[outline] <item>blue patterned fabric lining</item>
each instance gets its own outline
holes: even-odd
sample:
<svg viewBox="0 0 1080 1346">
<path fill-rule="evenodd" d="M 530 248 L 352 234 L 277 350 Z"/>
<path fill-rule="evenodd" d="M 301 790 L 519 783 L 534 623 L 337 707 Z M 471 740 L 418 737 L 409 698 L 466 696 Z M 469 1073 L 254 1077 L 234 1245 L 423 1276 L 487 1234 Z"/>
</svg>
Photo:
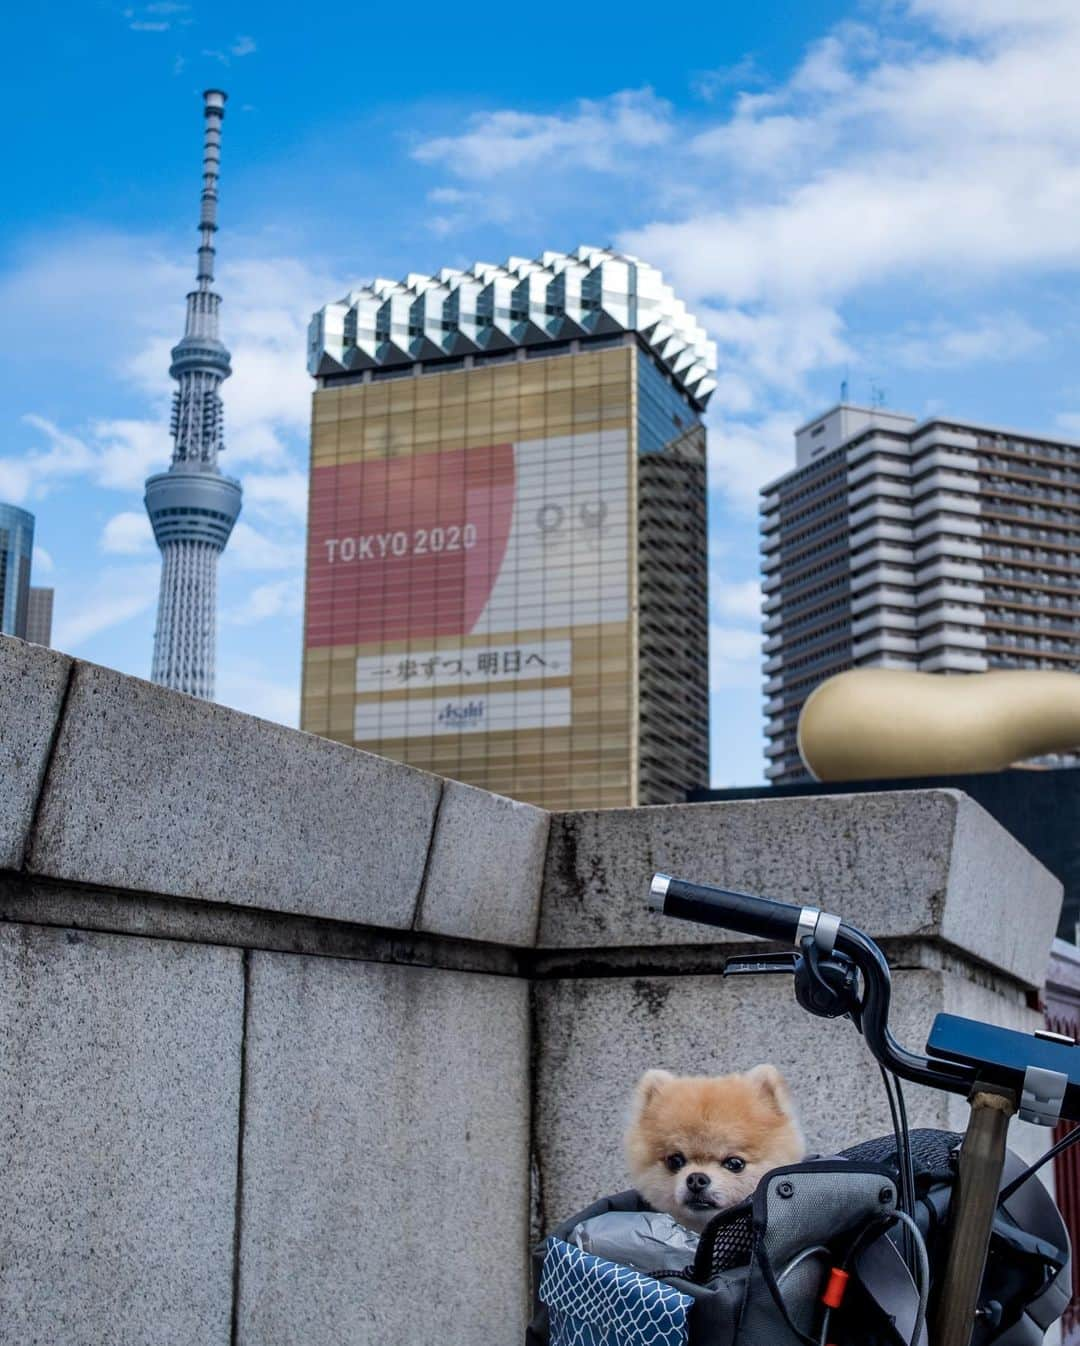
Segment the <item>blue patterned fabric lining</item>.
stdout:
<svg viewBox="0 0 1080 1346">
<path fill-rule="evenodd" d="M 688 1313 L 695 1300 L 666 1284 L 633 1269 L 589 1254 L 554 1237 L 548 1239 L 538 1296 L 548 1306 L 550 1322 L 550 1346 L 685 1346 L 688 1339 Z"/>
</svg>

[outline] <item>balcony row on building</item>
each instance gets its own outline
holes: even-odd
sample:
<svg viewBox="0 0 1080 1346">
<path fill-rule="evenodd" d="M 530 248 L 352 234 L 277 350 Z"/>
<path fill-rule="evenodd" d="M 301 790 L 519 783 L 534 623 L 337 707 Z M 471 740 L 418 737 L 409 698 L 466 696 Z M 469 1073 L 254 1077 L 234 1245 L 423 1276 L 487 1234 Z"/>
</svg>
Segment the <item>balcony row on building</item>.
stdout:
<svg viewBox="0 0 1080 1346">
<path fill-rule="evenodd" d="M 779 784 L 808 779 L 796 745 L 798 715 L 811 690 L 828 676 L 860 664 L 943 673 L 979 672 L 994 668 L 1074 668 L 1080 665 L 1080 588 L 1075 577 L 1080 546 L 1080 445 L 937 418 L 923 422 L 891 411 L 842 404 L 801 428 L 796 435 L 796 467 L 762 491 L 761 517 L 768 778 Z"/>
</svg>

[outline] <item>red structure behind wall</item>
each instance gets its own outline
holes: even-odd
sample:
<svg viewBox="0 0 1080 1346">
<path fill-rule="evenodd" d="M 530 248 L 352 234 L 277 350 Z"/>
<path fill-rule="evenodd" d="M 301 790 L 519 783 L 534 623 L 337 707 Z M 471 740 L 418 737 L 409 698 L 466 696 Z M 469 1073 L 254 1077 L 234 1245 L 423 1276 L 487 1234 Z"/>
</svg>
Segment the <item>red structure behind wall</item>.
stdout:
<svg viewBox="0 0 1080 1346">
<path fill-rule="evenodd" d="M 1062 1321 L 1063 1341 L 1068 1346 L 1080 1346 L 1080 1144 L 1067 1150 L 1053 1162 L 1056 1199 L 1069 1232 L 1073 1247 L 1072 1278 L 1072 1297 Z M 1045 996 L 1045 1018 L 1048 1029 L 1080 1040 L 1080 949 L 1061 940 L 1055 940 L 1049 966 Z M 1067 1126 L 1055 1129 L 1054 1140 L 1060 1139 L 1071 1127 Z"/>
</svg>

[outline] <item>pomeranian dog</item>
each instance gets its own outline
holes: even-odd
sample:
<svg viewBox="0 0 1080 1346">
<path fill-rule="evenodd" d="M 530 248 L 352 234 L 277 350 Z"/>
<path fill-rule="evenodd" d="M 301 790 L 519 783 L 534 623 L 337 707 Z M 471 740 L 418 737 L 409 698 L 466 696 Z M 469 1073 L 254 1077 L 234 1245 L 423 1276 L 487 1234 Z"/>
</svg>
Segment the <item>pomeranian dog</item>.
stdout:
<svg viewBox="0 0 1080 1346">
<path fill-rule="evenodd" d="M 766 1171 L 804 1158 L 805 1146 L 786 1082 L 775 1067 L 761 1064 L 747 1072 L 715 1077 L 677 1076 L 660 1069 L 647 1070 L 637 1085 L 625 1145 L 632 1181 L 645 1202 L 691 1229 L 702 1232 L 713 1215 L 748 1198 Z"/>
</svg>

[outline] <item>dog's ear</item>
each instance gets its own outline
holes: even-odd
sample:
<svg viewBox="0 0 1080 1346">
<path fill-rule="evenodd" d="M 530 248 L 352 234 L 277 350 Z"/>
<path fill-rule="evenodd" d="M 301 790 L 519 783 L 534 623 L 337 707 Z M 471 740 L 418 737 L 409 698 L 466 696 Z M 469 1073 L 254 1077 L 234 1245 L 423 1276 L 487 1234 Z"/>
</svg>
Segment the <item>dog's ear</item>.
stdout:
<svg viewBox="0 0 1080 1346">
<path fill-rule="evenodd" d="M 656 1096 L 674 1077 L 670 1072 L 662 1069 L 650 1069 L 642 1075 L 636 1087 L 633 1104 L 633 1114 L 638 1117 Z"/>
<path fill-rule="evenodd" d="M 786 1081 L 777 1068 L 770 1064 L 761 1064 L 746 1072 L 745 1078 L 755 1085 L 767 1103 L 782 1115 L 791 1115 L 793 1110 L 791 1096 Z"/>
</svg>

